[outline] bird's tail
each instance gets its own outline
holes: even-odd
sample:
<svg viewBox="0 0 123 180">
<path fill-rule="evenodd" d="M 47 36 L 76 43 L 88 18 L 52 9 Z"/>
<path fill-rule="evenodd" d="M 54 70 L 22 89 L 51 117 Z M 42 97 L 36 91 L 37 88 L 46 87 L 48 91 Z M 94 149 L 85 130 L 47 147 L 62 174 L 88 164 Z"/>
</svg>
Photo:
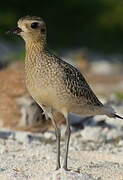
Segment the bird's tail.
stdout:
<svg viewBox="0 0 123 180">
<path fill-rule="evenodd" d="M 104 106 L 103 109 L 105 113 L 105 115 L 106 115 L 111 118 L 116 118 L 123 119 L 123 117 L 120 116 L 116 114 L 116 113 L 113 108 L 108 106 Z"/>
<path fill-rule="evenodd" d="M 120 116 L 116 114 L 113 114 L 109 115 L 109 117 L 116 118 L 123 119 L 123 117 Z"/>
</svg>

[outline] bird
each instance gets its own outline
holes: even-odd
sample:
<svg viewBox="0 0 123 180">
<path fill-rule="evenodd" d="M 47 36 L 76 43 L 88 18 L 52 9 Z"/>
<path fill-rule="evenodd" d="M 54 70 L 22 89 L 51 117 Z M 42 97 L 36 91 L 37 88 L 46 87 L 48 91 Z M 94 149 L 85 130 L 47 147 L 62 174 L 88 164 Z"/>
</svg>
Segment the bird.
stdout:
<svg viewBox="0 0 123 180">
<path fill-rule="evenodd" d="M 100 101 L 94 93 L 85 78 L 82 74 L 78 69 L 67 62 L 63 60 L 50 51 L 48 47 L 47 40 L 47 29 L 45 21 L 41 17 L 33 16 L 28 16 L 30 15 L 19 18 L 17 27 L 7 32 L 12 33 L 20 36 L 24 39 L 25 43 L 26 54 L 25 59 L 25 73 L 26 85 L 28 90 L 30 94 L 33 98 L 40 106 L 43 110 L 46 116 L 46 117 L 50 118 L 54 126 L 57 144 L 57 149 L 56 170 L 61 169 L 60 156 L 60 143 L 61 135 L 59 125 L 58 127 L 57 122 L 54 118 L 54 112 L 58 112 L 62 114 L 66 120 L 65 143 L 65 148 L 64 159 L 62 168 L 68 171 L 68 154 L 69 144 L 71 132 L 69 114 L 72 113 L 80 115 L 85 116 L 106 115 L 111 118 L 118 118 L 123 119 L 123 117 L 117 115 L 112 107 L 104 105 Z"/>
</svg>

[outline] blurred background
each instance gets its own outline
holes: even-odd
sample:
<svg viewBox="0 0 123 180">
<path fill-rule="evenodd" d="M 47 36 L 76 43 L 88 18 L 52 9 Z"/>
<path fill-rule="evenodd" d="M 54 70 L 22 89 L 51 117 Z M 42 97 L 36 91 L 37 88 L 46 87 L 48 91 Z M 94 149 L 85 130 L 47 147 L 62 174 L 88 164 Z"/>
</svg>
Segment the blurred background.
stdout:
<svg viewBox="0 0 123 180">
<path fill-rule="evenodd" d="M 112 104 L 118 106 L 119 114 L 123 115 L 122 103 L 123 105 L 123 26 L 123 1 L 119 0 L 95 0 L 91 1 L 87 0 L 70 0 L 52 1 L 48 0 L 42 1 L 38 0 L 29 2 L 24 0 L 19 1 L 13 0 L 2 1 L 0 8 L 0 74 L 0 82 L 2 85 L 0 88 L 1 97 L 0 104 L 0 118 L 1 126 L 14 128 L 32 126 L 43 121 L 42 131 L 45 131 L 49 126 L 46 121 L 46 129 L 44 126 L 45 118 L 42 114 L 42 111 L 38 105 L 32 100 L 27 91 L 25 86 L 24 69 L 24 58 L 25 54 L 24 43 L 20 37 L 12 35 L 6 35 L 5 32 L 10 29 L 16 26 L 19 18 L 26 15 L 33 15 L 42 17 L 46 22 L 48 30 L 48 36 L 47 38 L 49 47 L 53 52 L 74 65 L 78 67 L 85 76 L 96 94 L 103 103 Z M 57 115 L 61 124 L 64 122 L 63 117 Z"/>
<path fill-rule="evenodd" d="M 54 130 L 50 119 L 46 120 L 42 110 L 30 96 L 25 86 L 24 64 L 25 52 L 24 41 L 18 36 L 5 34 L 5 32 L 17 26 L 17 22 L 20 17 L 27 15 L 39 16 L 43 18 L 47 25 L 48 33 L 47 38 L 49 49 L 58 56 L 80 69 L 89 83 L 95 93 L 101 102 L 105 104 L 110 105 L 114 108 L 119 115 L 123 117 L 123 0 L 33 0 L 7 0 L 0 3 L 0 159 L 1 165 L 0 170 L 0 174 L 1 179 L 6 179 L 1 176 L 5 174 L 13 179 L 35 179 L 36 175 L 41 179 L 47 179 L 50 175 L 47 171 L 54 169 L 56 153 L 56 148 Z M 83 174 L 85 172 L 97 179 L 103 179 L 108 180 L 114 178 L 118 180 L 123 179 L 123 121 L 118 119 L 109 118 L 105 116 L 86 117 L 82 117 L 70 114 L 71 129 L 72 131 L 70 146 L 70 167 Z M 64 147 L 65 120 L 61 114 L 55 112 L 54 116 L 58 124 L 62 126 L 61 131 L 62 136 L 61 143 L 61 147 Z M 42 178 L 44 170 L 46 173 L 46 178 Z M 86 155 L 83 151 L 87 151 Z M 77 179 L 72 177 L 69 179 Z"/>
<path fill-rule="evenodd" d="M 1 43 L 6 44 L 7 42 L 12 43 L 16 42 L 17 43 L 22 41 L 14 37 L 10 37 L 5 35 L 5 31 L 16 26 L 17 20 L 21 17 L 27 15 L 32 15 L 41 16 L 46 22 L 48 29 L 48 40 L 49 46 L 56 50 L 68 48 L 84 48 L 82 47 L 88 48 L 91 52 L 110 54 L 121 54 L 123 46 L 122 44 L 123 38 L 123 2 L 120 0 L 114 1 L 116 0 L 95 0 L 91 1 L 87 0 L 70 0 L 52 1 L 48 0 L 42 1 L 38 0 L 29 2 L 24 0 L 18 1 L 12 0 L 8 0 L 1 3 L 0 10 L 0 23 L 1 21 L 0 29 Z"/>
</svg>

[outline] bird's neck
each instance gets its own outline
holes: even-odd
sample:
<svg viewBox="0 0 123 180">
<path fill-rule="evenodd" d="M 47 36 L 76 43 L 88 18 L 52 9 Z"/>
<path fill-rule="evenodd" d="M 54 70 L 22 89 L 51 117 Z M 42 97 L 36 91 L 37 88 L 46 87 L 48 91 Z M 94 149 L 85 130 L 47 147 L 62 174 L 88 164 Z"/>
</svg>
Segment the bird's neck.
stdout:
<svg viewBox="0 0 123 180">
<path fill-rule="evenodd" d="M 40 51 L 40 52 L 44 50 L 46 46 L 46 42 L 40 40 L 38 41 L 30 41 L 32 40 L 26 42 L 26 51 L 27 53 L 36 51 L 36 52 Z"/>
<path fill-rule="evenodd" d="M 45 52 L 46 47 L 46 43 L 41 41 L 29 41 L 27 42 L 26 43 L 26 61 L 32 61 L 32 62 L 36 61 L 41 54 Z"/>
</svg>

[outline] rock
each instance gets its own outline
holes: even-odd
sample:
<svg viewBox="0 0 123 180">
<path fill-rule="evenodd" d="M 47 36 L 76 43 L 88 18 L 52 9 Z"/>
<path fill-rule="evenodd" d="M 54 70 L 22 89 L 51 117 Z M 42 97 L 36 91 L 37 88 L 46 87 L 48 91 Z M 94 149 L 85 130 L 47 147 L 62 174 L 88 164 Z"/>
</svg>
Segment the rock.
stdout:
<svg viewBox="0 0 123 180">
<path fill-rule="evenodd" d="M 123 132 L 121 130 L 115 129 L 111 129 L 113 130 L 108 131 L 107 135 L 107 139 L 106 137 L 107 141 L 115 139 L 121 137 L 123 137 Z"/>
<path fill-rule="evenodd" d="M 0 86 L 0 93 L 1 97 L 0 104 L 0 124 L 2 124 L 2 127 L 7 127 L 14 128 L 18 125 L 20 118 L 20 114 L 21 116 L 20 110 L 16 102 L 16 98 L 20 97 L 26 94 L 27 92 L 25 87 L 24 78 L 23 65 L 22 63 L 18 63 L 13 67 L 14 66 L 8 67 L 6 68 L 1 71 L 0 72 L 0 84 L 2 84 L 2 86 Z"/>
<path fill-rule="evenodd" d="M 118 145 L 123 147 L 123 140 L 120 140 Z"/>
<path fill-rule="evenodd" d="M 111 66 L 109 62 L 105 61 L 100 61 L 102 62 L 98 61 L 100 62 L 93 62 L 91 68 L 92 72 L 94 72 L 96 74 L 107 74 L 111 73 Z"/>
<path fill-rule="evenodd" d="M 100 60 L 102 61 L 98 61 L 92 62 L 91 67 L 91 71 L 96 74 L 101 74 L 108 75 L 113 73 L 111 72 L 115 72 L 113 70 L 114 68 L 111 63 L 105 60 Z"/>
<path fill-rule="evenodd" d="M 17 101 L 18 105 L 20 106 L 22 115 L 20 120 L 20 124 L 18 125 L 23 126 L 31 126 L 35 125 L 39 123 L 40 126 L 41 123 L 39 122 L 45 120 L 45 116 L 43 115 L 43 111 L 39 106 L 31 97 L 28 96 L 24 97 L 25 96 L 18 98 Z"/>
<path fill-rule="evenodd" d="M 12 137 L 13 132 L 9 130 L 0 130 L 0 138 L 4 139 L 8 139 L 11 135 Z"/>
<path fill-rule="evenodd" d="M 51 132 L 47 131 L 49 132 L 45 132 L 44 134 L 44 138 L 49 139 L 56 140 L 55 133 Z"/>
<path fill-rule="evenodd" d="M 22 142 L 25 143 L 23 142 L 27 143 L 29 141 L 28 136 L 28 134 L 26 132 L 18 131 L 17 132 L 15 131 L 14 130 L 13 137 L 10 138 L 17 140 L 18 142 Z"/>
<path fill-rule="evenodd" d="M 89 126 L 91 127 L 85 127 L 84 130 L 81 131 L 81 135 L 83 140 L 86 141 L 95 141 L 100 142 L 105 141 L 106 137 L 103 132 L 103 131 L 102 127 L 93 127 Z"/>
</svg>

